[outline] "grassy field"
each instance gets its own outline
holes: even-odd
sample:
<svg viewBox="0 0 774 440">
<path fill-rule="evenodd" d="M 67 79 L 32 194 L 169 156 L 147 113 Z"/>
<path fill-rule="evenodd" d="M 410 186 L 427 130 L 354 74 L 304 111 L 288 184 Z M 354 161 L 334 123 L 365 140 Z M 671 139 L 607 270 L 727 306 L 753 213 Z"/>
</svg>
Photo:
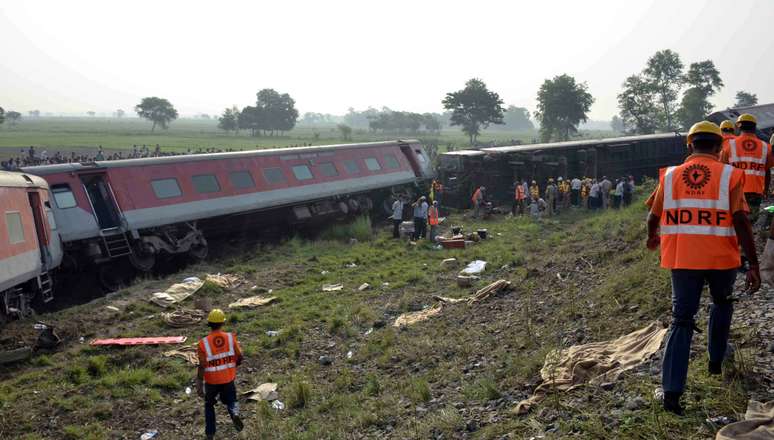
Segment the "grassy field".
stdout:
<svg viewBox="0 0 774 440">
<path fill-rule="evenodd" d="M 242 275 L 248 282 L 232 291 L 208 286 L 182 305 L 195 308 L 226 307 L 233 299 L 256 294 L 251 286 L 271 290 L 280 301 L 260 309 L 228 312 L 228 328 L 237 332 L 247 357 L 238 374 L 238 389 L 244 391 L 265 382 L 277 382 L 286 410 L 276 411 L 265 403 L 243 402 L 246 431 L 235 438 L 253 439 L 449 438 L 575 438 L 702 439 L 715 435 L 704 419 L 715 415 L 741 416 L 754 379 L 743 369 L 736 369 L 723 380 L 705 375 L 704 334 L 697 334 L 686 399 L 688 416 L 680 419 L 664 412 L 651 396 L 660 376 L 650 373 L 651 364 L 626 374 L 611 390 L 587 386 L 565 394 L 554 394 L 523 417 L 509 411 L 535 388 L 546 353 L 553 349 L 616 337 L 668 316 L 670 307 L 668 273 L 657 268 L 657 255 L 644 250 L 644 207 L 639 203 L 625 210 L 600 214 L 574 211 L 540 223 L 504 217 L 479 222 L 455 213 L 448 222 L 472 230 L 486 226 L 492 239 L 459 251 L 436 250 L 425 242 L 414 245 L 390 239 L 386 226 L 370 235 L 367 221 L 335 227 L 316 242 L 294 238 L 278 246 L 232 249 L 229 257 L 196 266 L 164 279 L 147 279 L 106 298 L 38 318 L 55 325 L 65 341 L 60 351 L 37 355 L 25 364 L 0 369 L 0 437 L 34 439 L 136 438 L 147 429 L 159 429 L 161 438 L 189 439 L 203 437 L 202 401 L 183 390 L 193 384 L 194 368 L 183 361 L 161 357 L 165 347 L 94 348 L 77 342 L 79 337 L 185 335 L 193 342 L 206 333 L 204 325 L 171 329 L 159 319 L 160 308 L 146 301 L 150 295 L 188 276 L 219 272 Z M 434 305 L 433 294 L 460 298 L 497 279 L 511 280 L 514 290 L 473 305 L 447 305 L 439 316 L 401 330 L 390 325 L 399 314 Z M 441 261 L 451 256 L 463 264 L 479 258 L 488 261 L 487 271 L 473 289 L 456 286 L 457 268 L 441 267 Z M 4 335 L 20 335 L 29 342 L 35 337 L 31 321 L 13 322 Z M 218 411 L 222 438 L 234 438 L 222 406 Z M 733 341 L 747 340 L 749 329 L 734 325 Z M 643 398 L 646 404 L 627 410 L 624 403 L 635 396 Z M 342 291 L 322 292 L 322 284 L 343 283 Z M 752 357 L 750 348 L 737 350 L 737 360 Z M 317 361 L 322 354 L 333 359 L 330 366 Z M 279 331 L 279 337 L 266 336 L 268 330 Z M 370 283 L 371 289 L 359 290 L 361 283 Z M 361 238 L 354 245 L 346 238 L 354 236 Z M 699 327 L 707 321 L 702 311 Z"/>
<path fill-rule="evenodd" d="M 218 148 L 249 149 L 290 146 L 305 144 L 323 145 L 344 142 L 335 127 L 300 127 L 279 136 L 251 137 L 248 132 L 242 131 L 237 135 L 218 130 L 216 120 L 196 119 L 181 119 L 173 122 L 167 130 L 158 129 L 152 133 L 150 123 L 136 118 L 86 118 L 44 117 L 24 119 L 13 126 L 6 122 L 0 126 L 0 158 L 19 154 L 19 150 L 33 145 L 41 151 L 45 149 L 51 152 L 61 150 L 65 152 L 91 150 L 101 144 L 105 149 L 131 151 L 133 145 L 160 145 L 164 151 L 185 151 L 189 148 L 193 149 L 214 147 Z M 439 134 L 421 133 L 415 136 L 374 133 L 364 130 L 353 130 L 352 142 L 387 140 L 398 138 L 418 137 L 444 148 L 450 145 L 457 148 L 464 148 L 469 144 L 466 136 L 455 127 L 442 130 Z M 513 132 L 487 130 L 478 139 L 483 143 L 496 142 L 501 145 L 516 139 L 528 144 L 536 139 L 536 133 Z M 584 136 L 606 137 L 612 134 L 605 132 L 584 132 Z"/>
</svg>

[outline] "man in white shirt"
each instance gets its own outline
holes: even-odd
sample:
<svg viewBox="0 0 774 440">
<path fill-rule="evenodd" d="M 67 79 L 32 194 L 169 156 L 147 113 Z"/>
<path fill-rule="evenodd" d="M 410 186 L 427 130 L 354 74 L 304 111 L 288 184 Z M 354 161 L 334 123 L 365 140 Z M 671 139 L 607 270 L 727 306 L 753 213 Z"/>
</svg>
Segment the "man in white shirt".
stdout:
<svg viewBox="0 0 774 440">
<path fill-rule="evenodd" d="M 571 200 L 573 206 L 578 207 L 580 203 L 580 192 L 582 183 L 581 180 L 576 177 L 571 180 Z"/>
<path fill-rule="evenodd" d="M 392 214 L 391 218 L 393 223 L 393 238 L 400 238 L 400 231 L 399 233 L 400 225 L 403 220 L 403 205 L 404 203 L 401 197 L 399 197 L 392 203 Z"/>
</svg>

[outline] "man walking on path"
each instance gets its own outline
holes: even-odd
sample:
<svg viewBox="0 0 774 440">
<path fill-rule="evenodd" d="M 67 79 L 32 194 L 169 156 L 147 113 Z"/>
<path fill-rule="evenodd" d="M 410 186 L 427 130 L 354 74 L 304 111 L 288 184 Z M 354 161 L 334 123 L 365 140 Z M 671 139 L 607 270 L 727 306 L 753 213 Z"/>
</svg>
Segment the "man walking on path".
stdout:
<svg viewBox="0 0 774 440">
<path fill-rule="evenodd" d="M 205 399 L 205 433 L 208 440 L 213 439 L 216 431 L 216 424 L 215 405 L 218 399 L 226 406 L 235 428 L 239 433 L 243 428 L 243 423 L 239 414 L 239 406 L 235 384 L 237 366 L 241 364 L 243 357 L 235 334 L 226 332 L 221 329 L 225 323 L 225 313 L 219 309 L 213 309 L 208 316 L 208 325 L 211 330 L 207 336 L 199 341 L 197 350 L 199 361 L 196 382 L 197 394 Z"/>
<path fill-rule="evenodd" d="M 722 363 L 725 357 L 733 310 L 733 292 L 737 271 L 740 265 L 740 243 L 749 261 L 745 290 L 753 294 L 760 286 L 760 275 L 750 220 L 747 215 L 749 209 L 744 198 L 745 172 L 718 161 L 722 138 L 720 128 L 712 122 L 701 121 L 690 128 L 687 138 L 690 155 L 683 164 L 662 170 L 659 185 L 649 200 L 650 210 L 647 222 L 647 248 L 653 250 L 660 247 L 661 267 L 671 270 L 672 298 L 672 322 L 665 346 L 662 371 L 663 405 L 665 409 L 679 415 L 684 413 L 679 400 L 685 389 L 692 336 L 696 325 L 694 319 L 699 307 L 704 284 L 708 284 L 713 303 L 710 309 L 708 332 L 709 374 L 718 375 L 722 373 Z"/>
</svg>

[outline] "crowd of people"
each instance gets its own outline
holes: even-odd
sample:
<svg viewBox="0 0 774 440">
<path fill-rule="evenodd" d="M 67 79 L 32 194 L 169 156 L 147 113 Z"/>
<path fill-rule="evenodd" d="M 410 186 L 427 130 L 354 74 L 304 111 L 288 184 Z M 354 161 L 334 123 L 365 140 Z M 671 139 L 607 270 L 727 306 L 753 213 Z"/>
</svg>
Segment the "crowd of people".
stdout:
<svg viewBox="0 0 774 440">
<path fill-rule="evenodd" d="M 219 153 L 237 151 L 242 149 L 225 148 L 188 148 L 185 152 L 163 151 L 158 143 L 155 147 L 144 145 L 133 145 L 130 151 L 116 151 L 106 152 L 100 144 L 95 152 L 90 154 L 72 151 L 68 154 L 58 151 L 50 155 L 46 149 L 40 150 L 33 146 L 20 150 L 20 154 L 7 160 L 0 161 L 0 169 L 6 171 L 16 171 L 24 167 L 33 166 L 72 163 L 88 163 L 92 162 L 170 156 Z M 311 146 L 304 144 L 290 147 Z"/>
</svg>

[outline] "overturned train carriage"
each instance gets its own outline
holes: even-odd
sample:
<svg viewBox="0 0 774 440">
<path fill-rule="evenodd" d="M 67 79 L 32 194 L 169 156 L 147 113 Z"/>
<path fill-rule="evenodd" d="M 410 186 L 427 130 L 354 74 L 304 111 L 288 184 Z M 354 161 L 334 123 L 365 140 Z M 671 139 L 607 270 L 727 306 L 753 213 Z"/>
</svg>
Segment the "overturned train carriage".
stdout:
<svg viewBox="0 0 774 440">
<path fill-rule="evenodd" d="M 267 226 L 280 227 L 366 212 L 375 205 L 379 206 L 395 192 L 407 191 L 433 175 L 427 154 L 417 141 L 392 141 L 386 142 L 248 151 L 30 167 L 25 172 L 41 176 L 49 183 L 54 201 L 53 210 L 70 264 L 95 263 L 109 276 L 112 272 L 110 263 L 129 260 L 138 270 L 150 270 L 156 264 L 157 256 L 183 254 L 199 259 L 207 255 L 208 238 L 234 235 L 241 231 Z"/>
<path fill-rule="evenodd" d="M 631 174 L 639 179 L 645 176 L 657 177 L 659 168 L 680 163 L 687 154 L 684 135 L 676 134 L 656 134 L 650 135 L 513 146 L 496 147 L 448 152 L 440 156 L 438 173 L 444 188 L 443 205 L 464 209 L 470 206 L 470 198 L 476 187 L 483 185 L 488 188 L 488 198 L 496 202 L 511 202 L 515 179 L 537 180 L 542 186 L 549 177 L 585 177 L 599 178 L 606 176 L 613 178 Z"/>
</svg>

